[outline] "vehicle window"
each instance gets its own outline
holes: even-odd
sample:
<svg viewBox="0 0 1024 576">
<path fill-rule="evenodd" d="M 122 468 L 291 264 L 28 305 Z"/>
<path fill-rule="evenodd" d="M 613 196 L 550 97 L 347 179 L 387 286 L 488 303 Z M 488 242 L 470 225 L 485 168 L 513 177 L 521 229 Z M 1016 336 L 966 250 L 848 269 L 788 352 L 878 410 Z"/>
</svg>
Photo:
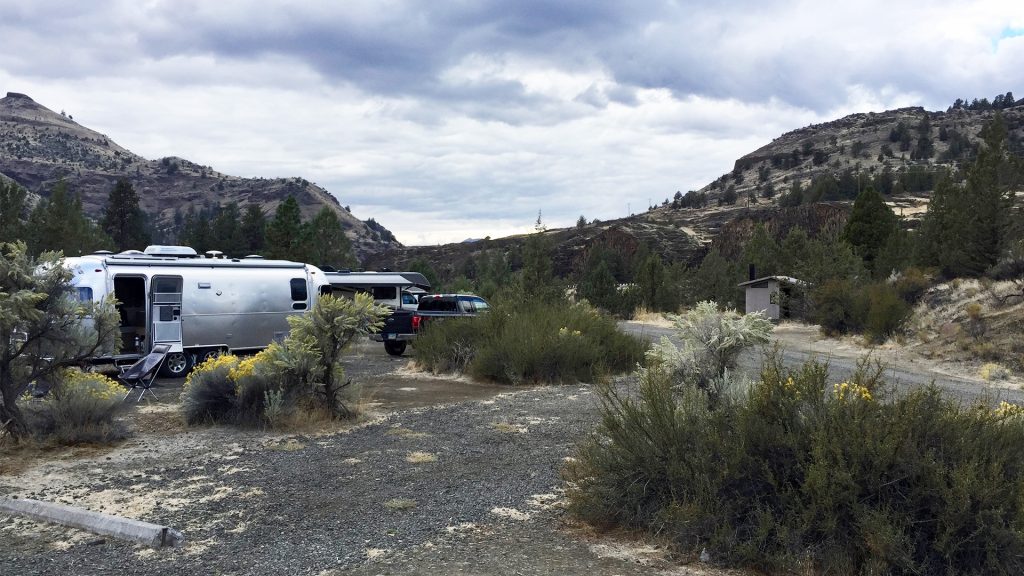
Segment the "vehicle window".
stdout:
<svg viewBox="0 0 1024 576">
<path fill-rule="evenodd" d="M 308 297 L 307 286 L 305 279 L 299 278 L 290 279 L 291 297 L 293 301 L 306 301 Z"/>
<path fill-rule="evenodd" d="M 416 298 L 412 294 L 406 293 L 402 293 L 402 304 L 416 304 L 417 302 Z"/>
<path fill-rule="evenodd" d="M 467 300 L 459 300 L 459 307 L 461 312 L 471 314 L 475 312 L 472 301 Z"/>
<path fill-rule="evenodd" d="M 476 297 L 478 298 L 472 298 L 471 300 L 477 312 L 487 310 L 489 307 L 489 305 L 484 299 Z"/>
<path fill-rule="evenodd" d="M 78 301 L 83 303 L 87 303 L 92 301 L 93 297 L 93 291 L 91 287 L 78 287 L 76 296 Z"/>
<path fill-rule="evenodd" d="M 396 299 L 397 289 L 394 287 L 373 287 L 372 290 L 373 298 L 376 300 L 392 300 Z"/>
</svg>

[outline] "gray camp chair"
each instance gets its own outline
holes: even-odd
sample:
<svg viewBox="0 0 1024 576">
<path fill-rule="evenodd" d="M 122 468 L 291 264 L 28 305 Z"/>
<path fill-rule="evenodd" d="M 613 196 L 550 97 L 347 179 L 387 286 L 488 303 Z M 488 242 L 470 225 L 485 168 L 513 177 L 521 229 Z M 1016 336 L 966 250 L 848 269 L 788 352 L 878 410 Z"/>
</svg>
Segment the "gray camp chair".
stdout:
<svg viewBox="0 0 1024 576">
<path fill-rule="evenodd" d="M 170 349 L 170 345 L 164 344 L 153 345 L 149 353 L 130 366 L 124 367 L 117 378 L 129 388 L 123 400 L 127 399 L 130 394 L 137 389 L 141 390 L 137 401 L 141 401 L 142 397 L 148 392 L 154 399 L 158 399 L 152 390 L 158 371 L 163 363 Z"/>
</svg>

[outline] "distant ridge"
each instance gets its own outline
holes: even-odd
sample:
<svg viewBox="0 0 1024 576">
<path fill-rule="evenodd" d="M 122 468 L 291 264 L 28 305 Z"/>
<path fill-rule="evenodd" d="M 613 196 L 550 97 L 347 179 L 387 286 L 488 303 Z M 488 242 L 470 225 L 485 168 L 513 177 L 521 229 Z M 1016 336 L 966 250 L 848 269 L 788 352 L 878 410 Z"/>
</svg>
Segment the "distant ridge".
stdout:
<svg viewBox="0 0 1024 576">
<path fill-rule="evenodd" d="M 11 179 L 35 195 L 47 197 L 56 183 L 63 179 L 74 192 L 80 194 L 87 214 L 94 218 L 98 217 L 115 182 L 120 178 L 128 178 L 139 195 L 142 208 L 154 218 L 158 234 L 166 234 L 186 209 L 237 202 L 242 206 L 256 202 L 271 217 L 277 205 L 291 194 L 297 198 L 304 218 L 310 218 L 325 205 L 337 214 L 360 260 L 370 253 L 401 247 L 390 232 L 374 221 L 372 227 L 352 215 L 325 189 L 300 177 L 267 179 L 230 176 L 178 157 L 148 160 L 120 146 L 107 136 L 80 125 L 69 115 L 52 111 L 21 92 L 8 92 L 0 102 L 0 175 Z"/>
</svg>

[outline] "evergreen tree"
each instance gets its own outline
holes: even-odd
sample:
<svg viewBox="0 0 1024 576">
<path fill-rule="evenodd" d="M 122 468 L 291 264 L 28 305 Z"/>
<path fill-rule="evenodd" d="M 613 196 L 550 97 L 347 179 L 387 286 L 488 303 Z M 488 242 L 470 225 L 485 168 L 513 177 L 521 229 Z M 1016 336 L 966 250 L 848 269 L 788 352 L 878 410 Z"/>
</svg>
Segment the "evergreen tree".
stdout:
<svg viewBox="0 0 1024 576">
<path fill-rule="evenodd" d="M 91 221 L 85 216 L 79 196 L 68 191 L 66 183 L 61 179 L 54 187 L 49 199 L 40 201 L 30 215 L 28 235 L 30 253 L 37 254 L 47 251 L 60 251 L 67 256 L 74 256 L 91 253 L 99 249 L 112 247 L 112 241 Z"/>
<path fill-rule="evenodd" d="M 278 205 L 273 218 L 267 227 L 267 239 L 268 245 L 266 250 L 268 257 L 276 259 L 292 259 L 301 261 L 303 257 L 301 212 L 297 201 L 294 196 L 290 195 L 287 199 Z"/>
<path fill-rule="evenodd" d="M 117 251 L 122 251 L 131 249 L 142 250 L 149 244 L 151 239 L 147 228 L 145 215 L 139 206 L 139 198 L 133 187 L 127 180 L 122 178 L 118 180 L 114 187 L 110 192 L 101 222 L 103 230 L 111 239 Z"/>
<path fill-rule="evenodd" d="M 521 291 L 522 296 L 527 299 L 552 300 L 560 297 L 561 291 L 555 280 L 551 264 L 552 250 L 550 241 L 545 234 L 538 214 L 537 229 L 538 231 L 528 237 L 523 248 L 523 263 L 520 271 Z"/>
<path fill-rule="evenodd" d="M 351 243 L 345 233 L 335 212 L 325 205 L 314 218 L 305 225 L 303 234 L 305 247 L 304 252 L 308 255 L 306 260 L 316 265 L 328 265 L 336 269 L 352 268 L 355 262 L 351 247 Z"/>
<path fill-rule="evenodd" d="M 253 203 L 247 205 L 241 223 L 241 230 L 245 243 L 245 250 L 247 254 L 259 254 L 265 249 L 266 243 L 266 234 L 267 224 L 265 215 L 260 205 Z"/>
<path fill-rule="evenodd" d="M 576 224 L 577 229 L 581 229 L 585 227 L 587 223 L 586 219 L 582 214 L 577 221 Z"/>
<path fill-rule="evenodd" d="M 585 267 L 578 286 L 578 296 L 587 300 L 592 304 L 606 310 L 614 310 L 617 306 L 617 283 L 603 258 L 591 258 Z"/>
<path fill-rule="evenodd" d="M 973 163 L 967 168 L 965 181 L 961 186 L 944 177 L 936 187 L 918 232 L 916 242 L 916 259 L 922 266 L 938 266 L 946 276 L 979 276 L 996 263 L 1008 245 L 1013 194 L 1012 190 L 1021 182 L 1021 162 L 1009 154 L 1007 148 L 1007 130 L 1001 114 L 997 113 L 981 132 L 984 143 Z"/>
<path fill-rule="evenodd" d="M 210 220 L 207 211 L 202 208 L 197 212 L 190 207 L 184 218 L 184 222 L 181 230 L 179 234 L 179 243 L 183 245 L 191 247 L 200 253 L 210 250 L 215 249 L 212 244 L 212 232 Z"/>
<path fill-rule="evenodd" d="M 0 244 L 7 242 L 12 242 L 19 239 L 24 239 L 25 229 L 23 219 L 26 206 L 26 191 L 13 181 L 5 182 L 0 179 Z"/>
<path fill-rule="evenodd" d="M 874 264 L 876 259 L 888 240 L 896 225 L 896 216 L 885 203 L 882 197 L 872 186 L 867 186 L 856 198 L 852 211 L 842 234 L 841 238 L 852 246 L 857 254 L 862 257 L 868 270 L 874 272 Z"/>
<path fill-rule="evenodd" d="M 222 207 L 212 222 L 211 233 L 211 243 L 216 249 L 231 257 L 240 257 L 247 254 L 247 243 L 241 227 L 241 213 L 237 202 L 231 202 Z"/>
<path fill-rule="evenodd" d="M 754 265 L 756 276 L 762 277 L 781 274 L 790 276 L 793 272 L 782 269 L 780 265 L 780 248 L 776 241 L 768 232 L 763 224 L 759 224 L 754 227 L 751 237 L 747 242 L 744 249 L 743 262 Z"/>
<path fill-rule="evenodd" d="M 693 289 L 697 300 L 711 300 L 716 302 L 720 308 L 736 308 L 742 300 L 743 294 L 737 285 L 743 278 L 738 266 L 724 257 L 717 248 L 712 248 L 701 264 L 693 278 Z"/>
<path fill-rule="evenodd" d="M 664 309 L 668 302 L 666 269 L 660 256 L 654 253 L 649 253 L 639 264 L 634 277 L 639 293 L 640 302 L 649 309 L 654 310 Z"/>
</svg>

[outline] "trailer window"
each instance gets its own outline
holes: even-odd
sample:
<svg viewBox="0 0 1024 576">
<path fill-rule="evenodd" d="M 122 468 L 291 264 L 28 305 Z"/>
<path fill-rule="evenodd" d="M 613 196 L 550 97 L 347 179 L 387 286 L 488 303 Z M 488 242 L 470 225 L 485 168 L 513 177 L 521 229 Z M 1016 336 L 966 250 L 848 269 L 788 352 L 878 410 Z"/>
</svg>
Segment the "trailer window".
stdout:
<svg viewBox="0 0 1024 576">
<path fill-rule="evenodd" d="M 308 296 L 307 285 L 305 279 L 300 278 L 290 279 L 291 296 L 293 301 L 293 309 L 298 310 L 302 310 L 306 309 L 306 303 Z"/>
<path fill-rule="evenodd" d="M 392 300 L 396 299 L 397 291 L 395 287 L 382 287 L 378 286 L 372 288 L 372 292 L 374 300 Z"/>
<path fill-rule="evenodd" d="M 91 302 L 93 298 L 93 291 L 91 287 L 78 287 L 76 297 L 79 302 L 86 303 Z"/>
</svg>

